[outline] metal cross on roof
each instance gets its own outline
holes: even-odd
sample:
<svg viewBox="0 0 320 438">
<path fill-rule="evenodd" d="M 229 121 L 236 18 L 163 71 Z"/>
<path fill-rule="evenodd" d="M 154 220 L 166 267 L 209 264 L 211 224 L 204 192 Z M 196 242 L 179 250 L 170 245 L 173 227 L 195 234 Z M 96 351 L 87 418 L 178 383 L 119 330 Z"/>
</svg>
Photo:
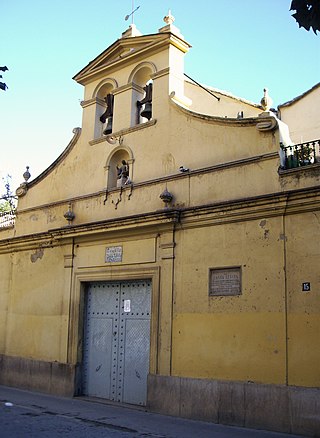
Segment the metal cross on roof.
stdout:
<svg viewBox="0 0 320 438">
<path fill-rule="evenodd" d="M 134 8 L 134 0 L 132 0 L 132 9 L 131 13 L 125 16 L 125 21 L 127 21 L 130 17 L 131 15 L 132 19 L 132 24 L 134 24 L 134 14 L 140 7 L 141 6 L 136 6 L 138 7 Z"/>
</svg>

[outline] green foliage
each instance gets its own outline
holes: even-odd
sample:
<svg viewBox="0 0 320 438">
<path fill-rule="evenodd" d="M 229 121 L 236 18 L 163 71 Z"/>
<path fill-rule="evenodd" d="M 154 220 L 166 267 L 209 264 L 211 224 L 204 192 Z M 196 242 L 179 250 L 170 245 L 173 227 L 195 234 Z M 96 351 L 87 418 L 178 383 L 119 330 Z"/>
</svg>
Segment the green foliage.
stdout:
<svg viewBox="0 0 320 438">
<path fill-rule="evenodd" d="M 299 26 L 305 28 L 308 32 L 312 28 L 315 34 L 317 34 L 317 31 L 320 31 L 320 0 L 292 0 L 290 10 L 297 11 L 292 15 L 297 22 Z"/>
<path fill-rule="evenodd" d="M 3 201 L 1 202 L 0 203 L 0 213 L 7 213 L 12 211 L 12 209 L 9 201 Z"/>
<path fill-rule="evenodd" d="M 13 193 L 11 189 L 11 177 L 12 176 L 8 175 L 6 177 L 2 179 L 4 183 L 5 193 L 1 195 L 0 202 L 0 211 L 1 213 L 15 211 L 16 207 L 16 198 L 13 194 Z"/>
</svg>

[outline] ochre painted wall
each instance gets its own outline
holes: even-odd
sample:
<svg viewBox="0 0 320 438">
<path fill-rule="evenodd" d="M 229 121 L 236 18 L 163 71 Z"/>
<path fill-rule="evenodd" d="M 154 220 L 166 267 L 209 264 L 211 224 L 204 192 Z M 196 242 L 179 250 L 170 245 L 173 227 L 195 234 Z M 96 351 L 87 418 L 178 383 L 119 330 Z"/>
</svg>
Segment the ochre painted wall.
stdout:
<svg viewBox="0 0 320 438">
<path fill-rule="evenodd" d="M 7 253 L 0 255 L 0 354 L 5 353 L 6 345 L 7 322 L 8 314 L 8 308 L 10 301 L 10 295 L 12 276 L 11 254 L 7 252 Z"/>
<path fill-rule="evenodd" d="M 173 327 L 173 374 L 183 376 L 251 381 L 269 383 L 285 383 L 286 370 L 285 311 L 283 258 L 283 242 L 280 238 L 282 231 L 282 218 L 268 218 L 213 226 L 209 224 L 200 228 L 186 229 L 177 234 L 177 258 L 175 268 L 175 299 Z M 238 296 L 208 296 L 209 268 L 221 268 L 240 265 L 242 274 L 242 294 Z"/>
<path fill-rule="evenodd" d="M 293 215 L 286 218 L 286 256 L 288 299 L 288 380 L 289 385 L 316 387 L 320 387 L 320 350 L 319 345 L 320 323 L 320 311 L 319 290 L 320 274 L 319 270 L 320 260 L 320 244 L 319 240 L 320 230 L 320 212 L 316 211 L 299 215 Z M 310 283 L 310 292 L 302 291 L 302 285 L 305 281 Z"/>
<path fill-rule="evenodd" d="M 176 235 L 175 287 L 173 320 L 172 375 L 229 380 L 236 380 L 315 387 L 320 385 L 319 359 L 320 307 L 318 298 L 319 272 L 319 236 L 320 229 L 318 213 L 302 213 L 283 217 L 274 217 L 213 226 L 208 224 L 200 228 L 184 229 Z M 241 266 L 242 276 L 242 294 L 238 296 L 208 297 L 209 268 L 221 268 L 230 266 Z M 302 282 L 311 282 L 310 292 L 302 292 Z"/>
<path fill-rule="evenodd" d="M 6 346 L 5 353 L 10 356 L 18 356 L 33 359 L 52 361 L 66 362 L 68 330 L 69 307 L 70 271 L 64 267 L 64 247 L 52 247 L 48 246 L 39 246 L 31 250 L 15 252 L 12 259 L 12 283 L 10 293 L 10 302 L 7 323 Z"/>
</svg>

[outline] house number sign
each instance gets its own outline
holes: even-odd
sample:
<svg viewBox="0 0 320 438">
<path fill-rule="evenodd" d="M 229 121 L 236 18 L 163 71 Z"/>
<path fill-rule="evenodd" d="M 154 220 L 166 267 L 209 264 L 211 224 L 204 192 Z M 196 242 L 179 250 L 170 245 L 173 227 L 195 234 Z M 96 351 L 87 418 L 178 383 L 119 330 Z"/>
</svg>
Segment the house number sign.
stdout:
<svg viewBox="0 0 320 438">
<path fill-rule="evenodd" d="M 311 291 L 311 286 L 310 282 L 306 282 L 302 283 L 302 290 L 303 292 L 307 292 Z"/>
<path fill-rule="evenodd" d="M 122 250 L 122 246 L 111 246 L 106 248 L 105 261 L 105 262 L 110 263 L 122 262 L 122 255 L 123 251 Z"/>
</svg>

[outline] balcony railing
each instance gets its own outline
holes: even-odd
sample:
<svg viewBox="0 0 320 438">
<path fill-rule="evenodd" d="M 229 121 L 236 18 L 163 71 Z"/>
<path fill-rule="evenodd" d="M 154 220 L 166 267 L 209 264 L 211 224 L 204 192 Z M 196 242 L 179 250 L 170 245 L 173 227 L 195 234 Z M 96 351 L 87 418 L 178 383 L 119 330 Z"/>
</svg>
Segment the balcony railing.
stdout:
<svg viewBox="0 0 320 438">
<path fill-rule="evenodd" d="M 9 211 L 7 212 L 0 212 L 0 228 L 4 228 L 13 226 L 15 222 L 15 219 L 16 215 L 14 211 Z"/>
<path fill-rule="evenodd" d="M 280 142 L 280 147 L 282 151 L 281 168 L 286 170 L 299 167 L 311 165 L 316 163 L 320 163 L 320 140 L 316 140 L 308 142 L 289 146 L 285 146 Z"/>
</svg>

